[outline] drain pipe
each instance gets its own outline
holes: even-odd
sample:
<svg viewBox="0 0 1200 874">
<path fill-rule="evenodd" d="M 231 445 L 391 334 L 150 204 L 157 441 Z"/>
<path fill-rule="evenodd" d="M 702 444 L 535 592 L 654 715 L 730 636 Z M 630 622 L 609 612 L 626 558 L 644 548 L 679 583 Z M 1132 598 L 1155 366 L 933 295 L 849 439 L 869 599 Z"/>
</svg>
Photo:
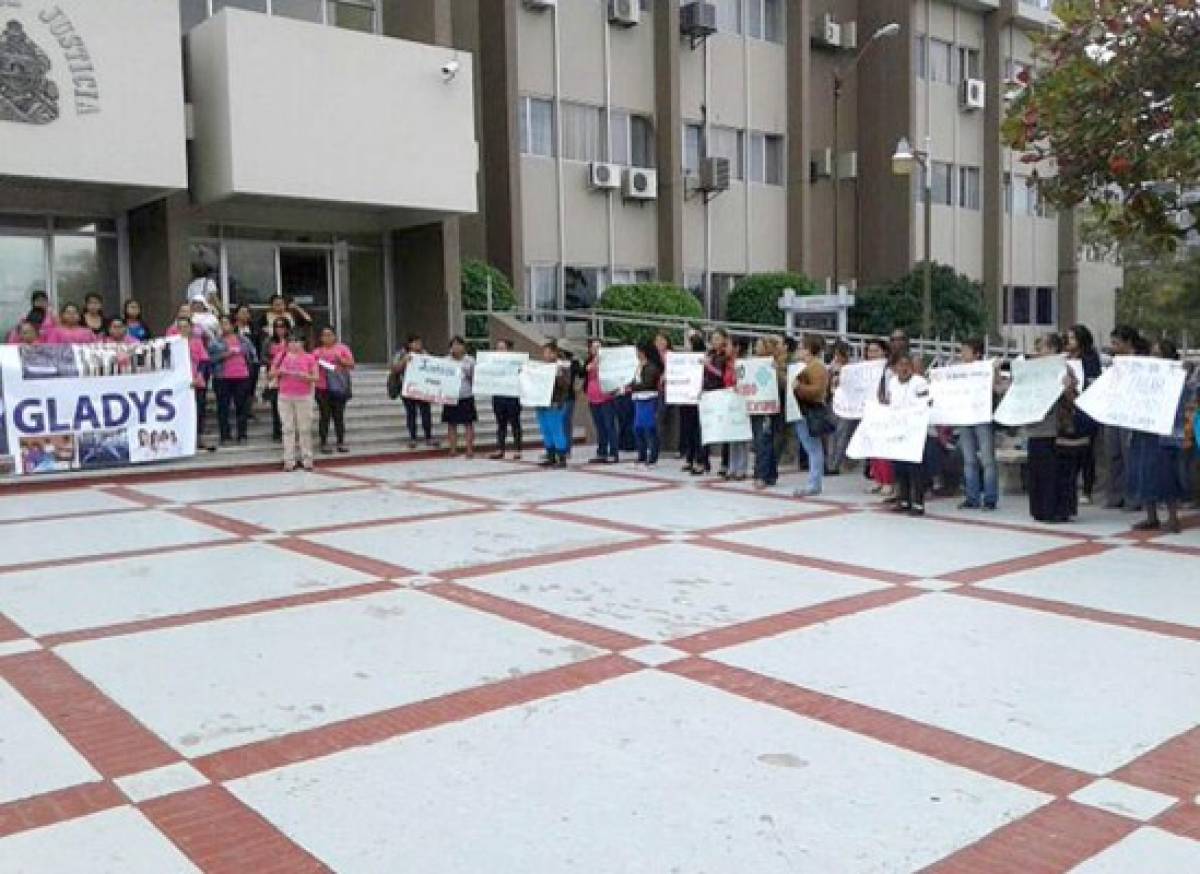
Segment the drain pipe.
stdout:
<svg viewBox="0 0 1200 874">
<path fill-rule="evenodd" d="M 565 207 L 562 119 L 561 70 L 561 32 L 559 7 L 555 6 L 551 11 L 553 18 L 553 71 L 556 185 L 557 202 L 558 258 L 557 272 L 558 276 L 558 300 L 560 336 L 565 337 L 566 331 L 565 316 Z"/>
</svg>

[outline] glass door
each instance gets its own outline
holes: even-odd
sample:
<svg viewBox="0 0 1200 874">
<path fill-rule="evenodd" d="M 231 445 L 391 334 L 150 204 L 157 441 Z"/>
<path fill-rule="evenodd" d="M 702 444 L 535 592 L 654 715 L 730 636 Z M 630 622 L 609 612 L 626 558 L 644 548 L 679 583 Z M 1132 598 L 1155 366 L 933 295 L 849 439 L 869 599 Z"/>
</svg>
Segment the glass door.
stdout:
<svg viewBox="0 0 1200 874">
<path fill-rule="evenodd" d="M 278 251 L 279 287 L 284 297 L 290 297 L 312 317 L 314 334 L 326 325 L 337 325 L 332 290 L 331 253 L 327 247 L 312 248 L 281 246 Z"/>
</svg>

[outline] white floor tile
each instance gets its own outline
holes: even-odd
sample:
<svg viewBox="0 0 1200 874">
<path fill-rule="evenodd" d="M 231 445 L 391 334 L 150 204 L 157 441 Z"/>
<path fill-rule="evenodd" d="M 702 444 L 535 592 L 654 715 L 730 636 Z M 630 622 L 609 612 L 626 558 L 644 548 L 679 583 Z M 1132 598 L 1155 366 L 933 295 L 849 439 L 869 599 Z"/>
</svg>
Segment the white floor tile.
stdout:
<svg viewBox="0 0 1200 874">
<path fill-rule="evenodd" d="M 468 512 L 475 506 L 465 502 L 408 493 L 389 488 L 367 488 L 362 490 L 342 491 L 326 494 L 287 496 L 206 506 L 207 511 L 276 531 L 291 531 L 393 518 L 400 519 L 453 511 Z"/>
<path fill-rule="evenodd" d="M 1200 647 L 1194 642 L 945 594 L 933 594 L 715 653 L 718 660 L 1098 775 L 1107 773 L 1200 722 Z"/>
<path fill-rule="evenodd" d="M 1107 510 L 1098 505 L 1079 507 L 1079 516 L 1069 524 L 1046 524 L 1031 518 L 1027 495 L 1004 495 L 997 510 L 986 512 L 978 510 L 958 509 L 959 499 L 942 502 L 934 512 L 940 515 L 979 521 L 1020 525 L 1042 530 L 1051 535 L 1065 532 L 1103 537 L 1111 537 L 1129 531 L 1133 523 L 1142 517 L 1119 511 Z"/>
<path fill-rule="evenodd" d="M 1072 800 L 1144 822 L 1150 820 L 1174 805 L 1178 801 L 1174 797 L 1104 777 L 1070 795 Z"/>
<path fill-rule="evenodd" d="M 68 662 L 181 753 L 193 757 L 588 658 L 598 651 L 572 642 L 408 589 L 347 600 L 64 646 L 58 651 Z"/>
<path fill-rule="evenodd" d="M 186 762 L 179 762 L 166 766 L 117 778 L 114 781 L 120 790 L 133 801 L 137 803 L 205 785 L 210 782 L 207 778 Z"/>
<path fill-rule="evenodd" d="M 1179 874 L 1200 871 L 1200 842 L 1177 836 L 1156 828 L 1141 828 L 1108 849 L 1073 869 L 1071 874 Z"/>
<path fill-rule="evenodd" d="M 97 489 L 81 488 L 49 492 L 6 496 L 0 497 L 0 522 L 29 520 L 41 517 L 75 514 L 98 515 L 115 511 L 137 509 L 140 504 L 111 495 Z M 0 540 L 5 538 L 5 529 L 0 528 Z"/>
<path fill-rule="evenodd" d="M 262 543 L 212 545 L 198 550 L 183 550 L 166 555 L 112 560 L 88 564 L 85 572 L 75 568 L 53 573 L 43 570 L 16 572 L 4 576 L 0 591 L 0 608 L 30 633 L 42 635 L 181 614 L 365 583 L 373 578 L 349 569 Z"/>
<path fill-rule="evenodd" d="M 644 672 L 539 702 L 233 782 L 229 789 L 338 872 L 436 871 L 441 874 L 489 872 L 753 872 L 757 874 L 893 872 L 917 870 L 1040 806 L 1047 797 L 665 674 Z"/>
<path fill-rule="evenodd" d="M 464 580 L 465 585 L 567 616 L 656 641 L 664 641 L 882 588 L 877 582 L 684 544 L 663 544 L 642 549 Z"/>
<path fill-rule="evenodd" d="M 657 485 L 636 479 L 594 474 L 580 471 L 536 470 L 510 476 L 457 480 L 437 484 L 437 489 L 464 496 L 509 503 L 517 502 L 536 503 L 552 500 L 587 497 L 634 489 L 654 489 Z"/>
<path fill-rule="evenodd" d="M 648 667 L 657 667 L 687 658 L 689 654 L 680 650 L 660 644 L 651 644 L 621 652 L 623 656 Z"/>
<path fill-rule="evenodd" d="M 5 642 L 0 642 L 0 657 L 21 654 L 36 651 L 43 648 L 40 643 L 30 638 L 21 638 L 16 640 L 12 640 Z"/>
<path fill-rule="evenodd" d="M 8 683 L 0 678 L 0 804 L 76 785 L 100 780 L 101 776 L 54 728 L 51 724 Z M 0 851 L 0 871 L 4 856 Z"/>
<path fill-rule="evenodd" d="M 961 584 L 950 581 L 942 580 L 934 578 L 927 578 L 908 583 L 911 587 L 923 589 L 929 591 L 946 591 L 961 587 Z"/>
<path fill-rule="evenodd" d="M 687 532 L 746 522 L 819 512 L 829 509 L 810 502 L 788 501 L 751 495 L 732 497 L 714 490 L 688 487 L 682 490 L 659 491 L 638 495 L 591 499 L 559 505 L 555 508 L 566 512 L 663 531 Z"/>
<path fill-rule="evenodd" d="M 434 482 L 445 478 L 477 476 L 483 474 L 514 472 L 522 470 L 516 464 L 480 458 L 470 460 L 461 457 L 454 459 L 444 458 L 357 465 L 339 468 L 340 472 L 366 477 L 389 483 Z"/>
<path fill-rule="evenodd" d="M 139 492 L 172 501 L 188 503 L 246 497 L 271 496 L 307 491 L 345 488 L 354 484 L 347 480 L 315 473 L 297 471 L 279 473 L 243 474 L 192 478 L 158 483 L 140 484 L 132 486 Z"/>
</svg>

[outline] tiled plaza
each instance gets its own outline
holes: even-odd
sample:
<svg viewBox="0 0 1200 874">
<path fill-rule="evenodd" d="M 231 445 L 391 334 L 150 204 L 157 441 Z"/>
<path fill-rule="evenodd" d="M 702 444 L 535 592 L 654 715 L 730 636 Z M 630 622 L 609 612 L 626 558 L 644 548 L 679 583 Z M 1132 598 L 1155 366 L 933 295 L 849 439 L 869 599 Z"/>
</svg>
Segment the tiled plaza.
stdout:
<svg viewBox="0 0 1200 874">
<path fill-rule="evenodd" d="M 315 473 L 153 474 L 72 488 L 0 492 L 0 874 L 168 874 L 172 872 L 404 874 L 853 874 L 927 871 L 942 874 L 1185 874 L 1200 871 L 1200 515 L 1189 515 L 1181 537 L 1133 533 L 1134 515 L 1085 507 L 1077 525 L 1034 524 L 1017 497 L 988 516 L 934 500 L 924 520 L 892 515 L 864 494 L 861 476 L 830 478 L 822 498 L 794 501 L 795 473 L 769 491 L 681 475 L 673 461 L 649 472 L 628 466 L 542 471 L 530 463 L 413 458 L 322 467 Z"/>
</svg>

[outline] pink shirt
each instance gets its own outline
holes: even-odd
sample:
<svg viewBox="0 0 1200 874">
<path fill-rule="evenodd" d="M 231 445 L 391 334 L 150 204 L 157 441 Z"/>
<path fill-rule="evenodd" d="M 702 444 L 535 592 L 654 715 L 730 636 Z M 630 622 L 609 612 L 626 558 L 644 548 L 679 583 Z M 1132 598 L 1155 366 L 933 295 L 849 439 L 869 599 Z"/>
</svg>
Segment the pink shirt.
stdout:
<svg viewBox="0 0 1200 874">
<path fill-rule="evenodd" d="M 202 339 L 193 335 L 189 340 L 189 352 L 192 370 L 192 383 L 194 388 L 201 389 L 206 387 L 204 376 L 202 372 L 202 365 L 210 360 L 207 349 Z"/>
<path fill-rule="evenodd" d="M 248 378 L 250 374 L 245 350 L 240 341 L 240 336 L 236 335 L 226 335 L 222 337 L 227 347 L 228 353 L 223 362 L 223 376 L 227 379 L 233 379 Z"/>
<path fill-rule="evenodd" d="M 52 344 L 88 344 L 98 342 L 95 333 L 89 328 L 83 326 L 71 327 L 56 325 L 47 331 L 44 342 Z"/>
<path fill-rule="evenodd" d="M 350 349 L 342 343 L 336 343 L 331 347 L 318 347 L 312 354 L 316 360 L 328 362 L 332 364 L 340 363 L 346 365 L 354 365 L 354 359 Z M 318 382 L 316 386 L 318 390 L 327 390 L 327 370 L 321 366 L 318 371 Z"/>
<path fill-rule="evenodd" d="M 590 404 L 602 404 L 612 399 L 613 395 L 605 392 L 601 389 L 599 375 L 599 361 L 596 359 L 587 365 L 585 383 L 587 398 Z"/>
<path fill-rule="evenodd" d="M 318 369 L 316 357 L 312 354 L 306 353 L 297 354 L 288 352 L 278 361 L 279 379 L 279 396 L 285 398 L 296 398 L 311 397 L 313 393 L 313 384 L 305 379 L 304 375 L 311 374 Z"/>
</svg>

